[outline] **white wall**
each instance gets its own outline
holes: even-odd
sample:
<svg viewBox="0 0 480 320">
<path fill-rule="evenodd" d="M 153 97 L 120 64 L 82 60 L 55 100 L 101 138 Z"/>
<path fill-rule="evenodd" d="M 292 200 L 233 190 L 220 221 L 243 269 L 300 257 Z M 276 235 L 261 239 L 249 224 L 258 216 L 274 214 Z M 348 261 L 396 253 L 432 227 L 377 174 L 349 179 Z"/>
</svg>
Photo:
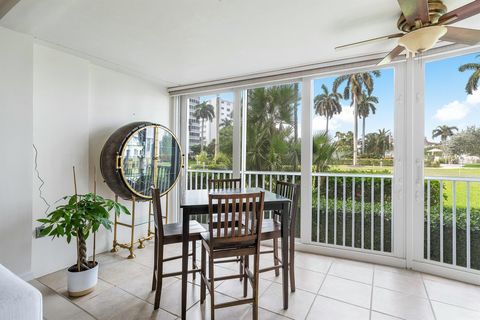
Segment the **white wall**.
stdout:
<svg viewBox="0 0 480 320">
<path fill-rule="evenodd" d="M 149 121 L 169 126 L 169 98 L 165 89 L 139 79 L 117 72 L 97 66 L 91 65 L 90 73 L 91 87 L 91 96 L 89 113 L 90 135 L 90 167 L 91 181 L 93 181 L 93 166 L 97 167 L 97 182 L 99 194 L 113 199 L 114 195 L 103 181 L 99 168 L 99 161 L 101 149 L 108 138 L 117 128 L 134 121 Z M 113 233 L 102 232 L 97 237 L 97 248 L 101 251 L 112 249 Z M 148 205 L 141 203 L 136 206 L 136 224 L 147 222 L 148 212 Z M 129 241 L 130 229 L 119 226 L 119 241 L 124 242 Z M 145 224 L 136 228 L 136 239 L 145 234 L 147 225 Z M 130 223 L 132 219 L 123 216 L 120 221 Z M 130 209 L 131 204 L 124 202 Z"/>
<path fill-rule="evenodd" d="M 1 173 L 0 194 L 0 263 L 21 276 L 28 277 L 31 263 L 32 189 L 32 169 L 31 165 L 32 153 L 32 48 L 32 39 L 28 36 L 17 33 L 0 27 L 0 140 L 1 149 L 0 162 Z"/>
<path fill-rule="evenodd" d="M 34 56 L 34 140 L 39 150 L 38 161 L 38 169 L 45 183 L 43 190 L 48 201 L 52 203 L 61 197 L 73 193 L 72 165 L 76 166 L 78 188 L 81 194 L 93 190 L 93 166 L 97 167 L 97 181 L 99 194 L 113 199 L 113 195 L 101 178 L 99 163 L 100 152 L 109 135 L 119 127 L 130 122 L 144 120 L 169 125 L 169 100 L 165 89 L 147 81 L 95 65 L 86 60 L 39 44 L 35 44 Z M 33 239 L 32 270 L 36 277 L 67 267 L 75 263 L 75 244 L 67 245 L 64 239 Z M 42 216 L 46 208 L 38 193 L 39 180 L 34 176 L 33 200 L 34 208 L 34 220 Z M 97 236 L 97 253 L 111 249 L 113 234 L 102 230 Z M 141 205 L 137 207 L 137 223 L 146 221 L 148 207 Z M 119 240 L 127 242 L 129 229 L 119 227 Z M 138 228 L 138 238 L 145 232 L 146 226 Z M 90 239 L 88 249 L 90 254 L 92 248 Z"/>
<path fill-rule="evenodd" d="M 56 206 L 54 202 L 66 195 L 70 195 L 74 193 L 72 166 L 75 166 L 79 193 L 88 192 L 89 182 L 88 176 L 89 160 L 88 152 L 89 142 L 88 109 L 89 97 L 89 65 L 88 61 L 39 45 L 34 45 L 34 102 L 33 123 L 34 143 L 38 151 L 37 169 L 45 183 L 42 188 L 43 195 L 51 205 L 50 211 Z M 76 251 L 74 240 L 70 245 L 66 245 L 65 239 L 40 238 L 33 240 L 32 253 L 32 269 L 36 276 L 60 269 L 69 263 L 74 264 Z M 48 207 L 40 198 L 38 189 L 41 183 L 35 174 L 33 186 L 33 220 L 43 218 Z M 34 226 L 40 225 L 34 221 Z"/>
</svg>

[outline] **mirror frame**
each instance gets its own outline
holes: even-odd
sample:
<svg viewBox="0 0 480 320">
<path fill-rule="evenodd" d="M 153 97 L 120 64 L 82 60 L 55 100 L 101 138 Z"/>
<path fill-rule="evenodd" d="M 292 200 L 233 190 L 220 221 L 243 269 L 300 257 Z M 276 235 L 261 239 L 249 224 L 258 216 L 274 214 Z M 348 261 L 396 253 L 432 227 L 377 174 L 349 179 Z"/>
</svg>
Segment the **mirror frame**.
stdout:
<svg viewBox="0 0 480 320">
<path fill-rule="evenodd" d="M 132 187 L 125 177 L 124 171 L 123 160 L 130 140 L 133 139 L 133 136 L 142 130 L 146 130 L 150 127 L 152 127 L 156 130 L 158 129 L 162 129 L 169 133 L 172 137 L 178 147 L 179 153 L 180 158 L 179 169 L 178 173 L 175 179 L 168 189 L 160 193 L 160 196 L 167 194 L 177 183 L 182 173 L 182 169 L 184 168 L 183 153 L 182 148 L 177 137 L 171 130 L 164 126 L 159 124 L 150 124 L 134 131 L 127 137 L 122 145 L 118 159 L 118 165 L 117 167 L 120 174 L 122 180 L 125 185 L 134 195 L 143 199 L 151 200 L 153 196 L 148 196 L 140 193 Z M 158 143 L 154 143 L 154 148 L 158 148 Z M 156 171 L 156 166 L 155 162 L 156 160 L 154 155 L 154 166 Z"/>
</svg>

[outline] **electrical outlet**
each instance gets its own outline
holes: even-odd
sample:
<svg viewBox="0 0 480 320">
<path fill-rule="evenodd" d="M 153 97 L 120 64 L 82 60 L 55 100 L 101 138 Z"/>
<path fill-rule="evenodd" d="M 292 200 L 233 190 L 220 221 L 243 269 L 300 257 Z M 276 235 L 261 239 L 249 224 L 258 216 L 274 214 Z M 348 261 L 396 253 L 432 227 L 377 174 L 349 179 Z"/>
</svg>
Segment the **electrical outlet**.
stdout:
<svg viewBox="0 0 480 320">
<path fill-rule="evenodd" d="M 44 237 L 41 235 L 41 231 L 46 228 L 43 226 L 39 226 L 35 228 L 35 238 L 39 238 Z"/>
</svg>

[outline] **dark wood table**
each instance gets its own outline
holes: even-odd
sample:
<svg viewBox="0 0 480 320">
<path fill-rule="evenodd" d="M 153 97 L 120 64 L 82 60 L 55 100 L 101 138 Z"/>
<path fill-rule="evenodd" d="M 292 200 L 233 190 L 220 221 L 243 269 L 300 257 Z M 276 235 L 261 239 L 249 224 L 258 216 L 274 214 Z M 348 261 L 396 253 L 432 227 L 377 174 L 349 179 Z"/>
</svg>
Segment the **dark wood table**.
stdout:
<svg viewBox="0 0 480 320">
<path fill-rule="evenodd" d="M 282 236 L 281 244 L 282 264 L 283 298 L 283 303 L 284 309 L 288 309 L 288 286 L 289 282 L 288 277 L 288 257 L 289 215 L 290 199 L 286 198 L 261 188 L 243 188 L 241 189 L 219 190 L 212 191 L 204 190 L 187 190 L 183 193 L 180 206 L 183 210 L 182 219 L 183 224 L 182 261 L 182 307 L 181 318 L 186 320 L 187 296 L 188 247 L 189 248 L 188 236 L 189 232 L 189 221 L 191 215 L 208 214 L 208 197 L 209 193 L 222 193 L 220 194 L 232 193 L 236 194 L 241 193 L 247 193 L 265 191 L 264 206 L 264 210 L 275 210 L 279 211 L 281 216 Z"/>
</svg>

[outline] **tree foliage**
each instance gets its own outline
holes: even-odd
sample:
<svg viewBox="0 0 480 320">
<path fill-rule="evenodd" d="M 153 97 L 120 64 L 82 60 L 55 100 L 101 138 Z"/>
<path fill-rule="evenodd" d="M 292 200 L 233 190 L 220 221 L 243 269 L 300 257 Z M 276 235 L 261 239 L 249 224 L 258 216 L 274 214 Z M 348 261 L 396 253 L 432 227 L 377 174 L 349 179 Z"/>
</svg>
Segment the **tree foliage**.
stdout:
<svg viewBox="0 0 480 320">
<path fill-rule="evenodd" d="M 474 91 L 478 90 L 478 87 L 480 79 L 480 63 L 468 63 L 460 66 L 459 69 L 460 72 L 470 71 L 474 71 L 473 72 L 469 78 L 465 86 L 465 90 L 468 94 L 472 95 Z M 477 55 L 476 58 L 480 58 L 480 55 Z"/>
<path fill-rule="evenodd" d="M 472 156 L 480 156 L 480 128 L 474 127 L 476 126 L 472 126 L 452 136 L 447 145 L 450 152 L 457 155 L 466 154 Z"/>
</svg>

